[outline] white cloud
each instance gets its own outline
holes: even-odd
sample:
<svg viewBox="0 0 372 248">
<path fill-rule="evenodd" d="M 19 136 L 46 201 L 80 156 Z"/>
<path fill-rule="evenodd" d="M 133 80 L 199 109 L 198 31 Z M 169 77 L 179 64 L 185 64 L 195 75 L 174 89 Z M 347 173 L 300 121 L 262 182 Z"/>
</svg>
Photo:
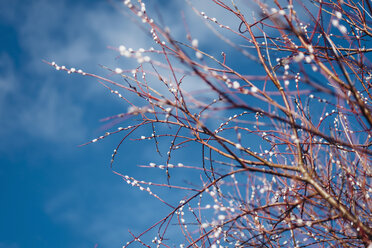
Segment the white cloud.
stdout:
<svg viewBox="0 0 372 248">
<path fill-rule="evenodd" d="M 12 142 L 12 139 L 8 139 L 10 131 L 16 131 L 17 127 L 17 114 L 14 107 L 14 98 L 20 93 L 19 84 L 17 80 L 18 71 L 15 70 L 14 66 L 14 62 L 12 58 L 6 53 L 2 53 L 0 56 L 0 114 L 1 118 L 0 125 L 0 135 L 2 138 L 2 142 L 0 142 L 0 151 L 9 146 L 9 143 Z"/>
<path fill-rule="evenodd" d="M 18 33 L 19 43 L 22 50 L 19 60 L 22 66 L 15 71 L 11 57 L 5 53 L 0 55 L 0 102 L 0 114 L 7 117 L 1 122 L 1 129 L 8 134 L 25 131 L 30 137 L 46 139 L 51 142 L 72 141 L 82 140 L 86 130 L 83 118 L 83 102 L 74 101 L 74 91 L 81 90 L 80 98 L 90 101 L 98 94 L 102 94 L 102 89 L 93 78 L 93 84 L 86 84 L 83 90 L 76 76 L 72 76 L 70 81 L 62 86 L 61 83 L 66 77 L 42 62 L 42 59 L 54 60 L 69 66 L 88 68 L 94 72 L 99 68 L 97 64 L 113 64 L 115 53 L 105 49 L 107 45 L 119 44 L 122 40 L 124 34 L 118 28 L 126 26 L 124 18 L 115 10 L 105 2 L 105 7 L 101 4 L 86 6 L 80 3 L 71 6 L 62 1 L 53 2 L 44 0 L 31 1 L 26 7 L 23 3 L 7 6 L 10 10 L 8 14 L 2 17 L 14 25 Z M 10 97 L 15 100 L 15 105 L 5 101 Z M 23 18 L 16 18 L 17 13 L 24 13 Z"/>
<path fill-rule="evenodd" d="M 147 48 L 154 45 L 151 38 L 147 37 L 139 28 L 117 10 L 104 6 L 103 3 L 86 5 L 77 3 L 70 6 L 62 1 L 35 0 L 29 3 L 27 11 L 22 11 L 24 17 L 20 20 L 9 14 L 8 19 L 18 24 L 19 40 L 24 56 L 20 59 L 25 66 L 18 71 L 8 68 L 8 73 L 0 79 L 0 90 L 5 89 L 1 94 L 15 96 L 19 104 L 6 110 L 13 118 L 13 133 L 20 129 L 34 139 L 42 138 L 54 143 L 82 140 L 87 134 L 86 124 L 84 120 L 84 106 L 79 105 L 75 99 L 74 91 L 82 88 L 76 85 L 80 83 L 76 76 L 71 76 L 71 82 L 61 85 L 66 78 L 43 63 L 41 59 L 53 60 L 60 64 L 73 67 L 86 69 L 95 72 L 98 64 L 110 65 L 117 64 L 126 69 L 134 66 L 132 62 L 122 59 L 116 62 L 114 60 L 116 53 L 109 51 L 105 46 L 123 44 L 134 49 Z M 113 242 L 124 241 L 123 236 L 128 234 L 126 228 L 130 227 L 138 234 L 153 216 L 153 209 L 148 208 L 149 202 L 142 200 L 145 193 L 130 189 L 133 194 L 129 203 L 125 203 L 126 199 L 108 201 L 103 203 L 91 202 L 92 206 L 87 206 L 86 199 L 82 199 L 82 191 L 77 191 L 81 185 L 73 185 L 56 195 L 46 205 L 45 210 L 55 221 L 64 223 L 78 233 L 90 237 L 96 237 L 101 247 L 112 247 Z M 209 44 L 211 37 L 199 29 L 201 20 L 186 6 L 187 15 L 194 16 L 189 24 L 195 37 L 202 43 Z M 176 37 L 185 38 L 184 26 L 180 25 L 179 11 L 162 11 L 166 20 L 178 20 L 170 23 Z M 103 93 L 93 78 L 92 84 L 78 93 L 80 98 L 93 100 Z M 203 4 L 201 10 L 210 9 L 208 13 L 217 18 L 224 12 L 218 8 L 213 11 Z M 112 192 L 111 199 L 115 199 L 124 193 L 118 189 L 110 189 L 105 192 Z M 97 206 L 101 209 L 93 214 L 86 214 L 86 210 Z M 188 81 L 196 86 L 198 82 Z M 12 60 L 4 55 L 5 60 Z M 18 5 L 22 5 L 22 1 L 18 1 Z M 180 6 L 186 4 L 177 2 Z M 80 229 L 83 225 L 87 229 Z M 7 84 L 2 82 L 12 82 Z"/>
<path fill-rule="evenodd" d="M 41 137 L 55 142 L 61 139 L 74 139 L 83 137 L 85 133 L 83 114 L 83 106 L 73 100 L 73 91 L 81 90 L 80 98 L 90 101 L 102 95 L 102 88 L 91 78 L 92 83 L 81 86 L 78 77 L 72 76 L 70 81 L 62 86 L 64 90 L 60 91 L 61 85 L 58 79 L 63 80 L 67 78 L 40 61 L 46 59 L 70 67 L 81 68 L 104 76 L 108 74 L 103 70 L 98 69 L 98 64 L 108 65 L 115 69 L 116 65 L 124 69 L 130 69 L 135 67 L 135 61 L 121 58 L 115 62 L 116 52 L 110 51 L 106 46 L 116 46 L 123 44 L 134 49 L 156 47 L 151 38 L 146 35 L 131 19 L 107 3 L 95 3 L 88 6 L 78 2 L 72 6 L 63 1 L 36 0 L 26 6 L 19 1 L 11 9 L 5 17 L 9 22 L 13 22 L 18 30 L 19 43 L 23 52 L 20 59 L 24 66 L 16 71 L 11 67 L 7 69 L 8 73 L 0 78 L 1 97 L 12 95 L 17 99 L 18 105 L 5 109 L 0 107 L 0 111 L 7 111 L 8 116 L 14 116 L 16 125 L 8 125 L 14 129 L 21 128 L 33 136 Z M 180 11 L 185 10 L 188 24 L 194 37 L 199 39 L 200 45 L 213 46 L 211 32 L 205 32 L 208 28 L 201 25 L 202 19 L 196 15 L 184 1 L 178 1 L 167 7 L 173 11 L 160 10 L 167 24 L 169 23 L 173 35 L 178 39 L 185 39 L 186 33 L 180 17 Z M 197 8 L 222 21 L 226 14 L 226 10 L 212 6 L 204 1 L 198 2 L 193 1 Z M 200 88 L 200 81 L 185 79 L 184 87 L 188 90 Z M 24 18 L 16 18 L 16 13 L 22 13 Z M 129 16 L 139 20 L 131 12 Z M 26 84 L 34 87 L 22 87 Z M 157 84 L 157 79 L 151 82 Z M 10 60 L 9 57 L 3 60 Z M 169 72 L 164 75 L 168 76 Z"/>
<path fill-rule="evenodd" d="M 6 53 L 4 53 L 0 54 L 0 116 L 3 110 L 1 107 L 4 103 L 5 99 L 6 96 L 15 92 L 17 88 L 16 76 L 16 72 L 14 67 L 14 63 L 11 57 Z"/>
<path fill-rule="evenodd" d="M 23 130 L 26 130 L 31 137 L 38 138 L 45 138 L 51 141 L 60 142 L 67 141 L 81 141 L 86 135 L 82 115 L 82 107 L 77 105 L 72 102 L 71 97 L 65 95 L 61 95 L 56 89 L 49 85 L 44 85 L 38 92 L 34 101 L 32 101 L 30 106 L 22 112 L 19 118 Z"/>
<path fill-rule="evenodd" d="M 32 60 L 29 67 L 30 71 L 37 70 L 38 73 L 44 73 L 46 66 L 39 63 L 42 59 L 53 60 L 60 64 L 76 67 L 81 66 L 85 68 L 97 69 L 99 64 L 112 65 L 115 60 L 116 53 L 109 50 L 106 46 L 118 46 L 125 42 L 139 47 L 146 45 L 146 40 L 143 33 L 138 31 L 136 26 L 125 16 L 106 2 L 92 4 L 88 6 L 78 2 L 72 6 L 68 5 L 62 1 L 54 2 L 41 0 L 37 1 L 33 1 L 30 10 L 25 18 L 25 22 L 20 26 L 21 44 L 28 53 L 31 54 Z"/>
<path fill-rule="evenodd" d="M 144 231 L 149 226 L 163 217 L 160 213 L 164 212 L 164 208 L 159 211 L 154 212 L 155 206 L 162 206 L 164 205 L 156 200 L 148 199 L 148 194 L 130 187 L 126 183 L 121 181 L 117 184 L 104 185 L 96 182 L 99 186 L 96 186 L 87 188 L 87 183 L 80 182 L 76 185 L 70 185 L 62 191 L 55 193 L 51 199 L 45 204 L 45 211 L 53 221 L 60 223 L 69 228 L 77 235 L 88 239 L 102 247 L 119 247 L 131 239 L 128 229 L 133 233 L 138 234 Z M 98 192 L 92 192 L 92 190 L 98 190 Z"/>
</svg>

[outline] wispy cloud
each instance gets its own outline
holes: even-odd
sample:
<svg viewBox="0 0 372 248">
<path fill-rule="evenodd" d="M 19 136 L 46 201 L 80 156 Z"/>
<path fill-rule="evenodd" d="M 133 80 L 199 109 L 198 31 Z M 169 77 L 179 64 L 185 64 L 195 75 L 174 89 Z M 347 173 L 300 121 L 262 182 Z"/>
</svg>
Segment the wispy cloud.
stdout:
<svg viewBox="0 0 372 248">
<path fill-rule="evenodd" d="M 16 79 L 16 70 L 15 72 L 13 61 L 11 57 L 7 53 L 3 53 L 1 54 L 0 55 L 0 106 L 4 106 L 5 103 L 6 105 L 6 97 L 10 95 L 10 94 L 14 94 L 18 87 Z M 6 110 L 0 107 L 0 115 L 3 115 L 3 111 L 5 111 Z"/>
<path fill-rule="evenodd" d="M 114 58 L 116 54 L 105 48 L 109 45 L 118 45 L 123 41 L 126 34 L 124 30 L 129 30 L 131 26 L 122 15 L 106 3 L 98 3 L 87 6 L 80 3 L 69 5 L 63 1 L 52 2 L 43 0 L 37 0 L 26 6 L 21 3 L 7 6 L 7 14 L 2 14 L 1 18 L 14 26 L 17 31 L 18 40 L 21 50 L 19 55 L 7 53 L 1 54 L 0 75 L 0 102 L 10 97 L 14 99 L 15 104 L 2 103 L 0 107 L 0 113 L 8 118 L 1 122 L 1 130 L 6 130 L 7 133 L 24 132 L 32 137 L 37 137 L 54 142 L 58 142 L 62 140 L 76 140 L 83 137 L 86 132 L 86 123 L 83 119 L 84 102 L 74 100 L 74 91 L 80 90 L 79 99 L 91 100 L 103 92 L 96 89 L 100 87 L 94 83 L 86 85 L 82 88 L 77 77 L 71 77 L 70 82 L 62 86 L 61 81 L 66 78 L 42 62 L 42 59 L 53 60 L 67 66 L 81 66 L 87 70 L 95 72 L 99 68 L 98 64 L 112 65 L 116 63 Z M 19 57 L 20 67 L 16 71 L 13 67 L 15 57 Z M 142 44 L 139 39 L 136 44 Z M 130 38 L 136 40 L 136 36 Z"/>
<path fill-rule="evenodd" d="M 19 245 L 15 243 L 8 243 L 0 242 L 0 248 L 19 248 Z"/>
<path fill-rule="evenodd" d="M 23 129 L 31 136 L 44 138 L 48 138 L 51 141 L 56 141 L 60 142 L 66 140 L 71 140 L 75 141 L 80 140 L 86 136 L 82 114 L 82 108 L 76 105 L 71 101 L 71 97 L 65 95 L 61 95 L 57 90 L 49 85 L 43 85 L 36 95 L 36 100 L 20 115 L 19 120 Z"/>
<path fill-rule="evenodd" d="M 107 73 L 99 69 L 98 64 L 128 68 L 133 68 L 134 64 L 128 59 L 115 60 L 116 53 L 109 50 L 106 46 L 116 46 L 123 44 L 134 49 L 154 47 L 153 42 L 127 17 L 105 2 L 83 4 L 77 2 L 71 5 L 64 1 L 34 0 L 27 5 L 21 0 L 13 0 L 6 7 L 10 10 L 2 14 L 1 18 L 12 24 L 17 31 L 18 41 L 21 49 L 18 54 L 21 68 L 15 68 L 14 56 L 9 53 L 0 54 L 0 68 L 4 68 L 0 75 L 0 115 L 5 117 L 0 123 L 0 136 L 7 135 L 7 150 L 10 142 L 17 143 L 26 136 L 34 140 L 41 139 L 51 143 L 64 145 L 68 142 L 80 141 L 86 138 L 89 130 L 97 127 L 85 120 L 89 102 L 99 101 L 102 92 L 94 81 L 90 84 L 82 84 L 76 75 L 68 77 L 68 83 L 64 82 L 66 77 L 40 61 L 44 59 L 61 64 L 103 74 Z M 126 188 L 121 184 L 117 188 L 103 187 L 101 194 L 105 194 L 101 202 L 97 201 L 97 192 L 84 199 L 84 193 L 92 190 L 84 187 L 81 179 L 76 179 L 76 182 L 66 187 L 48 200 L 45 207 L 47 214 L 55 221 L 66 225 L 77 233 L 87 237 L 96 237 L 98 243 L 104 247 L 113 247 L 113 243 L 120 245 L 128 237 L 127 228 L 131 228 L 137 234 L 154 219 L 153 203 L 141 192 Z M 169 10 L 161 10 L 174 35 L 178 38 L 185 39 L 186 35 L 184 27 L 180 22 L 180 9 L 186 10 L 186 16 L 193 16 L 187 19 L 193 36 L 199 39 L 201 46 L 210 44 L 211 35 L 200 29 L 200 20 L 192 11 L 183 1 L 173 1 Z M 200 10 L 219 19 L 223 11 L 211 9 L 204 1 L 200 1 Z M 145 149 L 143 159 L 152 159 Z M 198 83 L 189 80 L 190 90 Z M 74 173 L 82 173 L 77 168 Z M 163 210 L 156 210 L 157 215 Z M 5 100 L 12 97 L 12 101 Z M 13 136 L 22 138 L 17 140 Z M 4 0 L 0 5 L 4 6 Z M 103 116 L 97 116 L 97 120 Z"/>
<path fill-rule="evenodd" d="M 108 186 L 101 185 L 87 188 L 87 184 L 72 185 L 60 192 L 58 192 L 45 204 L 45 210 L 52 220 L 62 223 L 70 228 L 76 235 L 88 238 L 99 245 L 99 247 L 118 247 L 131 239 L 128 229 L 137 235 L 156 221 L 159 220 L 164 209 L 158 209 L 154 212 L 154 208 L 161 208 L 159 201 L 152 199 L 147 193 L 132 188 L 128 192 L 128 186 L 123 182 L 119 182 L 121 183 Z M 91 190 L 99 190 L 94 192 Z"/>
</svg>

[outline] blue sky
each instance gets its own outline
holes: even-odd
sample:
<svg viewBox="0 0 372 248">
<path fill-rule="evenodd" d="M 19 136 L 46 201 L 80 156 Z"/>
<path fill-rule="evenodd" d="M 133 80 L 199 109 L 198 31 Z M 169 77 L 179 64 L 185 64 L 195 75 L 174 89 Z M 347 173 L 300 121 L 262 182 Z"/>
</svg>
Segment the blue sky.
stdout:
<svg viewBox="0 0 372 248">
<path fill-rule="evenodd" d="M 99 68 L 97 64 L 114 65 L 116 54 L 106 46 L 116 46 L 125 42 L 135 44 L 142 34 L 136 36 L 129 34 L 132 24 L 106 1 L 38 1 L 1 1 L 0 27 L 1 31 L 0 66 L 0 139 L 0 182 L 2 203 L 0 209 L 0 248 L 41 247 L 93 247 L 97 244 L 101 247 L 120 247 L 128 238 L 128 228 L 137 233 L 160 217 L 152 213 L 145 201 L 152 203 L 149 199 L 128 187 L 119 177 L 114 175 L 109 168 L 110 156 L 119 139 L 114 137 L 107 141 L 81 148 L 76 147 L 101 133 L 99 119 L 123 111 L 123 105 L 93 80 L 57 72 L 41 61 L 43 59 L 73 66 L 80 66 L 87 70 L 105 75 L 107 73 Z M 132 175 L 136 176 L 136 164 L 148 160 L 145 154 L 141 159 L 134 155 L 130 147 L 123 150 L 121 161 Z M 139 148 L 132 144 L 133 149 Z"/>
<path fill-rule="evenodd" d="M 127 111 L 128 105 L 99 84 L 95 79 L 55 70 L 41 60 L 54 61 L 58 64 L 79 69 L 117 80 L 116 76 L 98 66 L 103 65 L 113 68 L 133 69 L 138 65 L 132 60 L 118 57 L 117 52 L 109 48 L 124 45 L 135 50 L 154 46 L 151 38 L 143 32 L 132 20 L 133 15 L 126 15 L 121 1 L 109 1 L 67 0 L 59 1 L 37 0 L 27 2 L 19 0 L 8 1 L 0 0 L 0 28 L 2 32 L 0 39 L 0 182 L 2 202 L 0 206 L 0 248 L 47 247 L 89 248 L 94 247 L 120 247 L 131 239 L 128 229 L 137 235 L 167 214 L 171 210 L 146 193 L 128 185 L 118 176 L 113 173 L 110 167 L 111 154 L 121 138 L 121 134 L 84 147 L 78 146 L 101 135 L 106 131 L 100 119 Z M 201 21 L 184 1 L 148 0 L 148 10 L 154 15 L 159 12 L 176 39 L 186 41 L 186 34 L 180 14 L 182 10 L 186 17 L 186 21 L 193 37 L 199 39 L 200 49 L 220 58 L 222 50 L 227 53 L 227 63 L 236 70 L 248 75 L 260 74 L 255 62 L 249 61 L 238 53 L 233 54 L 228 46 L 221 47 L 222 41 L 216 38 L 211 31 L 201 25 Z M 167 158 L 156 155 L 154 143 L 145 140 L 125 142 L 120 149 L 114 166 L 115 170 L 138 179 L 166 183 L 167 176 L 161 171 L 141 168 L 136 165 L 146 165 L 152 162 L 164 164 Z M 210 1 L 195 0 L 198 9 L 237 30 L 239 22 L 220 8 L 211 7 Z M 200 166 L 201 156 L 200 145 L 185 148 L 173 158 L 172 163 L 182 162 L 188 165 Z M 185 183 L 185 179 L 200 184 L 199 175 L 182 170 L 172 173 L 172 182 Z M 171 204 L 177 204 L 182 196 L 177 190 L 155 189 L 155 193 L 167 198 Z M 200 82 L 186 79 L 183 84 L 185 91 L 200 90 Z M 247 134 L 244 138 L 254 150 L 265 149 L 263 144 Z M 137 139 L 144 135 L 151 136 L 151 130 L 143 128 L 129 138 Z M 181 243 L 181 239 L 171 227 L 168 235 Z M 164 142 L 161 146 L 162 154 L 166 153 L 170 142 Z M 221 121 L 206 123 L 213 128 L 218 127 Z M 135 101 L 135 97 L 122 92 L 130 101 Z M 132 124 L 135 118 L 124 121 L 124 126 Z M 258 103 L 247 97 L 248 101 L 258 107 Z M 311 114 L 318 115 L 322 110 L 317 109 Z M 226 115 L 236 113 L 220 111 Z M 165 126 L 160 132 L 168 132 Z M 278 55 L 272 52 L 272 58 Z M 157 89 L 158 85 L 151 85 Z"/>
<path fill-rule="evenodd" d="M 121 247 L 129 238 L 128 229 L 138 234 L 169 211 L 147 195 L 131 188 L 109 170 L 110 155 L 121 137 L 113 137 L 85 147 L 77 146 L 102 134 L 100 118 L 126 111 L 127 106 L 114 97 L 94 80 L 56 71 L 41 60 L 54 61 L 60 64 L 107 76 L 107 72 L 97 65 L 130 67 L 132 62 L 116 61 L 117 54 L 106 47 L 116 47 L 122 44 L 132 48 L 151 47 L 150 41 L 128 18 L 106 1 L 49 1 L 45 0 L 23 1 L 19 0 L 9 1 L 2 0 L 0 4 L 0 44 L 0 179 L 2 203 L 0 207 L 0 248 L 47 247 L 89 248 L 97 244 L 101 247 Z M 134 177 L 147 177 L 135 166 L 153 161 L 153 147 L 137 142 L 132 142 L 122 148 L 117 163 L 118 169 Z M 192 13 L 183 1 L 177 2 L 155 1 L 167 22 L 180 14 L 179 10 L 183 7 L 187 15 Z M 208 37 L 196 25 L 198 20 L 190 19 L 189 25 L 202 44 Z M 181 24 L 170 21 L 170 27 L 175 36 L 184 34 Z M 166 176 L 154 172 L 151 176 L 162 181 Z M 221 15 L 216 9 L 215 16 Z"/>
<path fill-rule="evenodd" d="M 135 50 L 154 46 L 151 38 L 143 32 L 131 19 L 134 15 L 126 15 L 121 1 L 64 0 L 60 1 L 37 0 L 29 1 L 16 0 L 10 1 L 0 0 L 0 86 L 0 185 L 1 189 L 0 222 L 0 248 L 66 248 L 122 247 L 131 237 L 128 231 L 138 234 L 166 215 L 171 210 L 146 193 L 128 185 L 118 176 L 113 173 L 110 167 L 111 154 L 123 135 L 112 136 L 101 141 L 84 147 L 78 146 L 103 134 L 107 130 L 102 130 L 103 124 L 100 119 L 127 111 L 128 105 L 99 84 L 95 79 L 55 70 L 41 60 L 54 61 L 58 64 L 80 69 L 116 80 L 120 79 L 98 66 L 103 65 L 113 68 L 133 69 L 138 65 L 130 59 L 117 58 L 118 53 L 109 48 L 124 45 Z M 186 34 L 180 13 L 182 9 L 193 38 L 198 38 L 201 50 L 221 59 L 221 51 L 227 53 L 227 64 L 241 73 L 256 75 L 260 73 L 256 63 L 248 60 L 238 52 L 233 54 L 231 47 L 225 45 L 207 28 L 203 28 L 202 21 L 184 1 L 149 0 L 147 9 L 155 16 L 159 12 L 176 39 L 186 41 Z M 126 141 L 120 149 L 114 165 L 115 170 L 140 180 L 148 180 L 166 184 L 167 178 L 163 171 L 140 168 L 136 165 L 146 165 L 152 162 L 164 164 L 167 158 L 157 156 L 153 142 L 146 141 Z M 198 9 L 237 30 L 239 22 L 223 10 L 206 1 L 195 0 Z M 177 153 L 172 163 L 182 162 L 187 165 L 200 166 L 201 158 L 200 146 L 190 146 Z M 181 184 L 188 180 L 200 183 L 199 175 L 182 170 L 173 173 L 171 180 Z M 167 197 L 172 204 L 177 204 L 182 197 L 177 190 L 155 189 L 155 193 Z M 244 137 L 252 149 L 265 148 L 257 139 L 248 135 Z M 186 79 L 182 86 L 188 91 L 199 89 L 200 83 Z M 151 135 L 151 130 L 143 128 L 129 138 L 137 139 L 144 135 Z M 176 243 L 182 241 L 172 227 L 168 237 L 173 237 Z M 244 5 L 238 5 L 246 8 L 249 18 L 253 15 L 252 7 Z M 169 141 L 161 144 L 163 154 L 167 152 Z M 206 123 L 216 129 L 221 121 Z M 129 99 L 134 101 L 135 97 L 122 92 Z M 133 124 L 132 119 L 125 122 L 124 126 Z M 258 105 L 249 98 L 250 103 Z M 311 113 L 317 115 L 318 109 Z"/>
</svg>

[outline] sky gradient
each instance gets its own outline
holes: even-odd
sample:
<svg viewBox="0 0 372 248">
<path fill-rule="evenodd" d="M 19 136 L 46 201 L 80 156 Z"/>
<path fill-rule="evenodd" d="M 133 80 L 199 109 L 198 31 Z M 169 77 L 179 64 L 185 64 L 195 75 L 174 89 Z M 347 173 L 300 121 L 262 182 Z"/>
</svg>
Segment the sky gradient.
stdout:
<svg viewBox="0 0 372 248">
<path fill-rule="evenodd" d="M 120 177 L 114 175 L 109 168 L 110 155 L 119 140 L 115 137 L 105 141 L 84 147 L 77 146 L 102 133 L 100 119 L 113 114 L 125 111 L 124 106 L 95 81 L 90 79 L 55 71 L 41 60 L 53 61 L 70 66 L 80 66 L 88 71 L 108 75 L 97 65 L 102 64 L 109 66 L 114 66 L 116 53 L 106 47 L 122 44 L 142 46 L 141 33 L 131 34 L 132 22 L 106 1 L 52 1 L 38 0 L 26 3 L 22 1 L 1 1 L 0 28 L 3 34 L 0 38 L 0 113 L 1 117 L 0 124 L 0 180 L 2 203 L 0 207 L 0 248 L 45 247 L 93 247 L 97 244 L 101 247 L 120 247 L 129 237 L 128 228 L 137 233 L 160 217 L 153 215 L 144 200 L 151 204 L 151 200 L 126 186 Z M 141 159 L 128 148 L 139 149 L 133 145 L 123 150 L 121 163 L 127 167 L 127 173 L 136 176 L 136 165 L 147 158 L 143 154 Z"/>
<path fill-rule="evenodd" d="M 153 46 L 150 39 L 134 25 L 130 18 L 122 13 L 120 2 L 116 2 L 119 7 L 106 1 L 69 0 L 59 1 L 38 0 L 25 2 L 20 0 L 9 1 L 1 0 L 0 29 L 0 86 L 0 182 L 2 203 L 0 207 L 0 248 L 46 247 L 93 248 L 96 244 L 100 247 L 121 247 L 130 237 L 128 229 L 138 234 L 169 211 L 149 196 L 127 186 L 120 177 L 113 174 L 109 166 L 112 152 L 122 137 L 115 136 L 97 143 L 82 147 L 78 146 L 102 134 L 102 118 L 126 111 L 128 106 L 92 79 L 57 71 L 42 61 L 54 61 L 61 65 L 79 68 L 104 76 L 110 75 L 98 65 L 128 68 L 134 66 L 133 61 L 116 60 L 117 53 L 109 48 L 123 45 L 136 49 Z M 167 179 L 163 173 L 154 172 L 149 176 L 135 166 L 165 160 L 161 158 L 154 158 L 154 147 L 140 142 L 131 142 L 121 149 L 117 164 L 117 170 L 134 177 Z M 186 16 L 192 16 L 192 10 L 182 1 L 152 1 L 168 24 L 175 37 L 185 38 L 183 25 L 175 19 L 182 9 Z M 210 35 L 198 27 L 200 21 L 194 16 L 187 21 L 193 34 L 198 38 L 201 45 L 208 44 L 204 49 L 212 51 L 218 44 L 210 43 Z M 199 8 L 208 10 L 227 24 L 231 21 L 218 9 L 211 9 L 205 2 Z M 189 162 L 197 162 L 196 158 L 184 155 L 183 159 Z"/>
</svg>

